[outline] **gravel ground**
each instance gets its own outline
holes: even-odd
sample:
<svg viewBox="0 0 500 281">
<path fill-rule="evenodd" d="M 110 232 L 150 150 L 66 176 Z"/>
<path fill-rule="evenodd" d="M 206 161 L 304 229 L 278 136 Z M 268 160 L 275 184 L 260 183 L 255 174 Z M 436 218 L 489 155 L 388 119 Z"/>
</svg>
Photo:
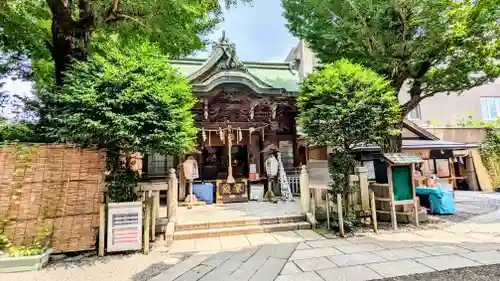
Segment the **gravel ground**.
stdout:
<svg viewBox="0 0 500 281">
<path fill-rule="evenodd" d="M 419 274 L 392 278 L 378 279 L 381 281 L 454 281 L 467 280 L 474 281 L 495 281 L 500 280 L 500 264 L 490 265 L 474 267 L 470 267 L 429 273 Z"/>
<path fill-rule="evenodd" d="M 167 258 L 167 252 L 158 252 L 154 251 L 147 255 L 143 255 L 139 253 L 127 255 L 112 255 L 101 258 L 93 257 L 84 258 L 78 261 L 63 261 L 52 263 L 41 271 L 35 272 L 26 272 L 18 273 L 0 274 L 0 281 L 95 281 L 101 280 L 112 281 L 146 281 L 167 269 L 186 257 L 182 255 L 169 255 Z"/>
</svg>

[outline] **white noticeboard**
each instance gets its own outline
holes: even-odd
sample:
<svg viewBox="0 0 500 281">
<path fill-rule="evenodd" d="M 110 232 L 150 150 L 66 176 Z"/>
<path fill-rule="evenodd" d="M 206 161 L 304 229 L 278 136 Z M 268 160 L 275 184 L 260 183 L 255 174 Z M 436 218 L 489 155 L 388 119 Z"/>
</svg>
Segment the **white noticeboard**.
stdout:
<svg viewBox="0 0 500 281">
<path fill-rule="evenodd" d="M 192 159 L 187 159 L 183 164 L 184 171 L 186 179 L 191 180 L 193 180 L 199 178 L 198 165 L 196 160 Z"/>
<path fill-rule="evenodd" d="M 107 251 L 110 252 L 136 250 L 140 250 L 142 247 L 142 202 L 127 202 L 123 203 L 108 203 Z"/>
<path fill-rule="evenodd" d="M 376 177 L 375 173 L 374 162 L 372 161 L 363 161 L 363 165 L 366 169 L 367 167 L 367 178 L 370 180 L 374 180 Z"/>
</svg>

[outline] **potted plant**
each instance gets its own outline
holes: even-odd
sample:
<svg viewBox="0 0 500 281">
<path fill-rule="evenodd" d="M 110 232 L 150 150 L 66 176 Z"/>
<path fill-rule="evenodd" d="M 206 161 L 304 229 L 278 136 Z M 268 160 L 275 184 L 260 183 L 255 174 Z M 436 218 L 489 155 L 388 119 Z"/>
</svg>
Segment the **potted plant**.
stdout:
<svg viewBox="0 0 500 281">
<path fill-rule="evenodd" d="M 25 271 L 38 270 L 40 269 L 48 263 L 51 252 L 52 254 L 52 249 L 38 239 L 27 245 L 14 245 L 6 235 L 2 233 L 0 236 L 0 273 L 5 273 Z"/>
</svg>

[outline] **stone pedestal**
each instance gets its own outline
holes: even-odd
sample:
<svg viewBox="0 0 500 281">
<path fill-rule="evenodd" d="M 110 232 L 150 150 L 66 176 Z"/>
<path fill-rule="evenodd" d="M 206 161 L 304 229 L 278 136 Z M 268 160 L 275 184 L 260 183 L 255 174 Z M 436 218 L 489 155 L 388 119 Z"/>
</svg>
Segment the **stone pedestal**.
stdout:
<svg viewBox="0 0 500 281">
<path fill-rule="evenodd" d="M 355 167 L 355 173 L 358 177 L 361 199 L 361 205 L 363 212 L 369 213 L 370 211 L 370 207 L 368 181 L 368 170 L 366 167 L 360 166 L 362 167 Z"/>
</svg>

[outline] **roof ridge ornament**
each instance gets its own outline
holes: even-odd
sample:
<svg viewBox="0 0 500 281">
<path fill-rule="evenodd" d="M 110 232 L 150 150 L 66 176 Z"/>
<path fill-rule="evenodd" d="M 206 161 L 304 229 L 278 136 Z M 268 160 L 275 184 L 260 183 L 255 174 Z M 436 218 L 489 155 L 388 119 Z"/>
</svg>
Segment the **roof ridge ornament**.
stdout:
<svg viewBox="0 0 500 281">
<path fill-rule="evenodd" d="M 217 69 L 222 70 L 241 70 L 246 71 L 246 67 L 236 54 L 236 47 L 234 43 L 229 43 L 229 41 L 226 37 L 226 33 L 223 29 L 221 38 L 219 39 L 217 43 L 213 44 L 212 48 L 213 48 L 212 52 L 216 52 L 219 47 L 222 51 L 226 58 L 221 58 L 217 65 Z"/>
</svg>

